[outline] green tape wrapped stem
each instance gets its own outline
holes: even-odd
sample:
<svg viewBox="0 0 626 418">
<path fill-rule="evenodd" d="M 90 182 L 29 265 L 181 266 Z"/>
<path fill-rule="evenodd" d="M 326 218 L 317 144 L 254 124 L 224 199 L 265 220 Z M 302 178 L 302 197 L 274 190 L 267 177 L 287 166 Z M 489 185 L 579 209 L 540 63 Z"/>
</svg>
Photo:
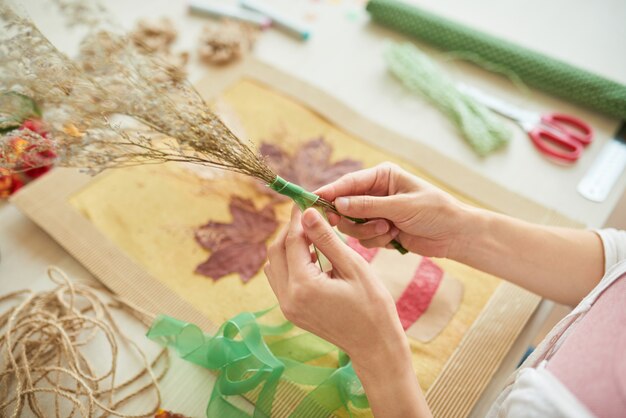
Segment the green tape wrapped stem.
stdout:
<svg viewBox="0 0 626 418">
<path fill-rule="evenodd" d="M 319 200 L 319 196 L 313 193 L 308 191 L 297 185 L 287 181 L 279 176 L 276 177 L 272 183 L 268 185 L 272 190 L 289 197 L 304 211 L 306 209 L 313 206 Z M 406 254 L 408 251 L 396 240 L 392 240 L 390 243 L 394 248 L 402 254 Z M 364 223 L 368 220 L 358 218 L 346 217 L 356 223 Z"/>
<path fill-rule="evenodd" d="M 174 349 L 184 359 L 219 373 L 206 410 L 207 418 L 220 417 L 246 418 L 251 416 L 228 401 L 227 396 L 243 395 L 261 386 L 252 417 L 257 418 L 271 417 L 278 386 L 281 380 L 308 387 L 309 391 L 290 414 L 291 418 L 303 418 L 313 416 L 325 416 L 343 407 L 351 415 L 350 406 L 363 409 L 369 407 L 365 393 L 348 357 L 331 344 L 310 333 L 305 333 L 290 337 L 284 335 L 294 328 L 290 321 L 274 326 L 260 324 L 257 320 L 270 310 L 255 313 L 243 312 L 224 323 L 214 335 L 205 334 L 195 325 L 163 315 L 156 318 L 147 334 L 148 338 Z M 339 352 L 339 366 L 335 368 L 310 365 L 306 363 L 334 352 Z"/>
<path fill-rule="evenodd" d="M 273 182 L 268 186 L 273 190 L 292 199 L 299 207 L 303 211 L 308 208 L 313 206 L 318 201 L 319 197 L 315 194 L 308 191 L 297 185 L 287 181 L 280 176 L 276 176 Z"/>
<path fill-rule="evenodd" d="M 367 5 L 367 9 L 374 21 L 380 24 L 409 35 L 447 51 L 470 53 L 480 60 L 515 74 L 525 83 L 536 88 L 569 101 L 617 118 L 626 119 L 626 86 L 599 76 L 550 57 L 446 19 L 400 1 L 392 0 L 370 0 Z"/>
</svg>

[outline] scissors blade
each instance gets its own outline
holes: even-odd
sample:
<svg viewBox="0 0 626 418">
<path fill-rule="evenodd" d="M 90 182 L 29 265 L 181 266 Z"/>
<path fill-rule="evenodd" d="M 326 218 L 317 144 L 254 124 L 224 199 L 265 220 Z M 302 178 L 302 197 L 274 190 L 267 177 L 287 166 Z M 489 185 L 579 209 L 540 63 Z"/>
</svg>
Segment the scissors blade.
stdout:
<svg viewBox="0 0 626 418">
<path fill-rule="evenodd" d="M 517 121 L 521 124 L 537 123 L 540 119 L 538 115 L 532 112 L 521 109 L 506 102 L 505 101 L 490 95 L 477 88 L 459 82 L 456 87 L 463 93 L 492 110 L 510 119 Z"/>
</svg>

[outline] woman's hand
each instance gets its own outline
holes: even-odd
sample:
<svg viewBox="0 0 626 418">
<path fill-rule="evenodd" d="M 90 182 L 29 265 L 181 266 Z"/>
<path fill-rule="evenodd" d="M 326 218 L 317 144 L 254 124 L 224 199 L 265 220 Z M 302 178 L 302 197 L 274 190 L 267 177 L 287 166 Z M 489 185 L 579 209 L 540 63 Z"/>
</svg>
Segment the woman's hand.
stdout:
<svg viewBox="0 0 626 418">
<path fill-rule="evenodd" d="M 340 240 L 331 227 L 315 209 L 308 209 L 302 216 L 295 206 L 290 224 L 279 235 L 269 249 L 269 262 L 264 269 L 285 317 L 296 325 L 313 333 L 336 345 L 346 352 L 354 361 L 371 356 L 373 353 L 388 354 L 391 347 L 395 353 L 398 348 L 408 346 L 398 317 L 393 299 L 387 290 L 374 274 L 366 261 Z M 332 265 L 332 271 L 322 272 L 309 248 L 309 242 L 313 243 L 319 251 L 325 255 Z"/>
<path fill-rule="evenodd" d="M 296 325 L 317 335 L 338 346 L 350 356 L 355 370 L 364 387 L 373 412 L 376 417 L 430 417 L 429 412 L 414 374 L 408 341 L 402 329 L 392 297 L 361 256 L 345 245 L 316 210 L 308 208 L 302 216 L 295 205 L 290 223 L 278 236 L 269 249 L 269 261 L 265 267 L 265 272 L 285 316 Z M 330 261 L 333 270 L 323 273 L 317 265 L 315 255 L 310 252 L 310 242 Z"/>
<path fill-rule="evenodd" d="M 357 224 L 335 214 L 328 215 L 331 224 L 336 224 L 341 231 L 358 238 L 365 247 L 386 246 L 394 237 L 408 250 L 424 255 L 449 258 L 510 281 L 544 297 L 569 305 L 576 305 L 598 282 L 604 273 L 603 248 L 598 236 L 590 231 L 535 225 L 497 213 L 463 204 L 448 194 L 393 165 L 386 163 L 373 168 L 351 173 L 316 191 L 321 196 L 335 203 L 337 210 L 343 215 L 371 220 L 363 224 Z"/>
<path fill-rule="evenodd" d="M 375 167 L 348 174 L 334 182 L 319 189 L 316 193 L 327 200 L 335 203 L 337 210 L 343 215 L 355 218 L 367 218 L 369 222 L 362 224 L 354 223 L 347 218 L 328 213 L 329 221 L 343 232 L 360 240 L 362 245 L 369 248 L 386 246 L 392 239 L 396 239 L 410 251 L 428 256 L 449 257 L 457 238 L 464 227 L 463 216 L 466 206 L 448 194 L 426 182 L 410 174 L 393 164 L 385 163 Z"/>
</svg>

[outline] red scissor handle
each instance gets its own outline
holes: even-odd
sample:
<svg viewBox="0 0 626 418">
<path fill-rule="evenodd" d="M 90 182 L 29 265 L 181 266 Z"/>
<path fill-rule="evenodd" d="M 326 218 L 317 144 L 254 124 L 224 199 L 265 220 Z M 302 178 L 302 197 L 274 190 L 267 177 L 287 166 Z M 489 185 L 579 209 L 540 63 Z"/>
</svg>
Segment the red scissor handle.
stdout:
<svg viewBox="0 0 626 418">
<path fill-rule="evenodd" d="M 563 132 L 583 145 L 587 145 L 591 143 L 593 138 L 593 130 L 587 123 L 575 117 L 569 115 L 558 113 L 549 113 L 542 116 L 541 121 L 547 125 L 555 128 Z"/>
<path fill-rule="evenodd" d="M 584 146 L 581 142 L 574 139 L 568 134 L 562 131 L 559 131 L 537 127 L 528 132 L 529 137 L 535 146 L 543 153 L 553 158 L 567 162 L 575 162 L 580 156 Z"/>
</svg>

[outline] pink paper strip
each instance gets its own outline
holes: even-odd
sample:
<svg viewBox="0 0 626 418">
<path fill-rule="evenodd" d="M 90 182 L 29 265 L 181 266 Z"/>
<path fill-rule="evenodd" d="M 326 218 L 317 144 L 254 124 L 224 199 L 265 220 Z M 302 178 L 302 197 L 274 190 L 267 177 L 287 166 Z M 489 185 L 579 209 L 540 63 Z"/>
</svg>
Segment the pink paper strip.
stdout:
<svg viewBox="0 0 626 418">
<path fill-rule="evenodd" d="M 440 284 L 444 274 L 443 270 L 428 258 L 424 257 L 417 269 L 414 276 L 396 303 L 396 308 L 404 330 L 408 329 L 428 308 Z"/>
</svg>

